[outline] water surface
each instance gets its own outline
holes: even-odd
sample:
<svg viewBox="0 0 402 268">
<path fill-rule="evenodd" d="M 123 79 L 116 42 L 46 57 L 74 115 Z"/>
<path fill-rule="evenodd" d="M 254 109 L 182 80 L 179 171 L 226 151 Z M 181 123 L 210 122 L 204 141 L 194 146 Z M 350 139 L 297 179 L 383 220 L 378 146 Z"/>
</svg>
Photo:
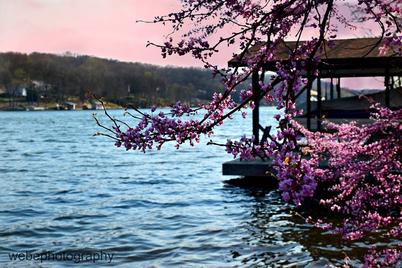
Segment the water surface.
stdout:
<svg viewBox="0 0 402 268">
<path fill-rule="evenodd" d="M 99 262 L 95 265 L 108 265 L 120 267 L 321 267 L 331 263 L 339 263 L 344 257 L 343 251 L 355 262 L 367 245 L 363 244 L 347 245 L 327 234 L 322 234 L 304 223 L 303 219 L 281 200 L 277 192 L 258 189 L 241 189 L 223 184 L 224 178 L 221 174 L 221 163 L 231 159 L 222 148 L 200 144 L 194 147 L 186 146 L 179 150 L 169 146 L 157 151 L 146 154 L 115 148 L 109 139 L 91 136 L 99 130 L 91 117 L 91 111 L 51 111 L 45 112 L 0 112 L 0 266 L 11 267 L 31 266 L 52 267 L 73 266 L 72 262 L 60 262 L 10 261 L 9 252 L 97 252 L 101 250 L 115 254 L 112 263 Z M 250 120 L 244 121 L 236 118 L 218 129 L 214 141 L 224 141 L 228 138 L 237 138 L 251 129 Z M 263 107 L 263 121 L 268 124 L 274 111 L 270 108 Z M 121 115 L 123 111 L 112 111 L 116 115 Z M 89 261 L 85 266 L 96 266 Z"/>
</svg>

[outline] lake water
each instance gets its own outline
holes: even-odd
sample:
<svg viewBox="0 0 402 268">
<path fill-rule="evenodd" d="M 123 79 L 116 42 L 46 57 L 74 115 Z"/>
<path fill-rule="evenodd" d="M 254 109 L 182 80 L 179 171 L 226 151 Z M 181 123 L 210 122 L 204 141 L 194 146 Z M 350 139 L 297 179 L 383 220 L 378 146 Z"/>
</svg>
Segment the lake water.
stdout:
<svg viewBox="0 0 402 268">
<path fill-rule="evenodd" d="M 221 176 L 221 163 L 231 159 L 222 148 L 200 144 L 192 148 L 185 146 L 179 151 L 170 146 L 146 154 L 115 148 L 109 139 L 91 136 L 99 130 L 91 116 L 91 111 L 51 111 L 45 112 L 4 112 L 0 114 L 0 267 L 67 267 L 75 265 L 71 258 L 57 261 L 57 253 L 80 253 L 95 257 L 98 252 L 114 254 L 110 264 L 105 258 L 93 264 L 94 257 L 86 263 L 85 267 L 108 265 L 119 267 L 323 267 L 327 264 L 339 264 L 346 254 L 356 263 L 366 245 L 362 243 L 343 244 L 328 234 L 323 234 L 309 225 L 289 206 L 282 202 L 277 191 L 264 191 L 260 189 L 243 189 L 227 185 L 222 182 L 230 178 Z M 224 141 L 228 138 L 237 138 L 251 129 L 250 119 L 243 121 L 236 117 L 216 131 L 215 141 Z M 56 260 L 16 260 L 10 261 L 10 254 L 51 252 Z M 274 111 L 265 106 L 262 110 L 263 118 L 267 124 Z M 122 111 L 115 110 L 111 114 L 122 115 Z"/>
</svg>

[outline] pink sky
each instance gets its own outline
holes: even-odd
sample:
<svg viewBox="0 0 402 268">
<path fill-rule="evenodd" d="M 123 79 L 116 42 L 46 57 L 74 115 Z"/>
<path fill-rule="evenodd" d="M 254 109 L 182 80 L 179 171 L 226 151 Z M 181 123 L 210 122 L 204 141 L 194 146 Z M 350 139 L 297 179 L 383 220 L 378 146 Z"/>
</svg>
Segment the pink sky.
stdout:
<svg viewBox="0 0 402 268">
<path fill-rule="evenodd" d="M 164 41 L 164 35 L 169 33 L 169 27 L 161 24 L 155 24 L 135 23 L 141 19 L 150 20 L 155 16 L 165 14 L 179 9 L 180 5 L 179 0 L 151 0 L 147 1 L 141 0 L 0 0 L 0 52 L 15 51 L 29 53 L 34 51 L 52 53 L 63 53 L 67 51 L 75 53 L 115 59 L 126 61 L 132 61 L 163 65 L 196 66 L 203 66 L 198 62 L 189 57 L 170 57 L 163 59 L 160 55 L 159 49 L 152 47 L 145 48 L 147 41 L 159 43 Z M 215 61 L 223 66 L 231 55 L 231 51 L 223 51 Z M 352 33 L 344 32 L 342 37 L 355 37 L 358 33 Z M 373 84 L 367 80 L 359 82 L 363 87 Z"/>
<path fill-rule="evenodd" d="M 177 57 L 163 60 L 158 49 L 150 47 L 145 47 L 147 41 L 162 42 L 164 34 L 168 33 L 169 29 L 160 24 L 156 25 L 135 22 L 140 19 L 151 19 L 157 15 L 164 14 L 177 9 L 179 5 L 177 0 L 154 0 L 150 1 L 136 0 L 13 0 L 0 0 L 0 51 L 38 52 L 61 53 L 69 51 L 81 54 L 86 54 L 106 58 L 111 58 L 126 61 L 136 61 L 164 65 L 168 64 L 189 66 L 195 64 L 190 58 Z"/>
</svg>

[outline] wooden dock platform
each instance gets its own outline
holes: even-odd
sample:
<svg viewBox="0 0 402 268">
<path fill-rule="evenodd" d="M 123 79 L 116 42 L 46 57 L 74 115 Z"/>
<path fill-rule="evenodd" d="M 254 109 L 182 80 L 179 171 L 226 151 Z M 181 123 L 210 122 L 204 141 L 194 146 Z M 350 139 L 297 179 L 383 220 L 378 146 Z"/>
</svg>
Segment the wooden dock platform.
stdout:
<svg viewBox="0 0 402 268">
<path fill-rule="evenodd" d="M 270 160 L 265 161 L 259 160 L 255 160 L 241 161 L 238 159 L 222 163 L 222 169 L 223 175 L 241 176 L 250 177 L 270 177 L 273 172 L 272 165 L 272 161 Z"/>
</svg>

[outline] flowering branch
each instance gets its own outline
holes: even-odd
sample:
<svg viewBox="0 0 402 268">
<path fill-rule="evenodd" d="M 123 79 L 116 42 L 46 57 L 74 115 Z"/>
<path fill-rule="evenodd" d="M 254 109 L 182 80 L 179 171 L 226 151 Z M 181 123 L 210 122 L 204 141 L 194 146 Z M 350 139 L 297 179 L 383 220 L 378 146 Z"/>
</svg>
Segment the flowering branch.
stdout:
<svg viewBox="0 0 402 268">
<path fill-rule="evenodd" d="M 96 123 L 106 131 L 105 136 L 113 137 L 116 146 L 145 152 L 155 147 L 159 149 L 167 142 L 173 142 L 178 149 L 185 141 L 192 145 L 200 141 L 202 135 L 211 137 L 216 127 L 231 119 L 234 113 L 239 112 L 246 118 L 245 108 L 254 108 L 255 102 L 263 99 L 275 103 L 278 109 L 283 109 L 284 113 L 275 115 L 278 125 L 275 134 L 266 135 L 267 139 L 257 144 L 253 137 L 243 137 L 238 141 L 228 140 L 225 145 L 227 152 L 240 159 L 271 158 L 283 199 L 300 206 L 305 199 L 316 197 L 316 189 L 321 185 L 330 185 L 329 197 L 319 202 L 344 217 L 342 223 L 336 226 L 329 223 L 324 226 L 348 239 L 357 239 L 383 228 L 390 228 L 388 234 L 395 237 L 401 234 L 400 197 L 402 143 L 401 111 L 394 111 L 374 105 L 373 124 L 361 126 L 352 123 L 340 125 L 327 123 L 326 128 L 331 129 L 331 133 L 311 132 L 295 122 L 294 118 L 303 112 L 295 107 L 295 98 L 306 88 L 311 88 L 315 78 L 319 76 L 319 66 L 326 54 L 326 46 L 330 47 L 337 34 L 339 27 L 356 28 L 360 23 L 375 22 L 381 30 L 382 45 L 378 52 L 385 55 L 390 50 L 396 54 L 401 54 L 402 38 L 401 34 L 402 12 L 400 1 L 382 0 L 359 0 L 354 9 L 355 20 L 348 19 L 338 12 L 344 1 L 338 0 L 254 0 L 230 0 L 226 1 L 182 0 L 183 10 L 155 18 L 154 23 L 170 24 L 172 31 L 164 44 L 148 43 L 161 49 L 162 56 L 190 54 L 201 62 L 222 80 L 225 90 L 221 93 L 214 93 L 209 104 L 193 108 L 179 102 L 172 106 L 170 113 L 158 112 L 155 106 L 147 113 L 132 107 L 135 113 L 125 112 L 137 121 L 135 127 L 105 114 L 113 123 L 113 127 L 106 127 L 96 119 Z M 387 265 L 395 264 L 402 258 L 399 247 L 371 253 L 365 258 L 366 266 L 374 267 L 380 263 Z M 265 64 L 274 61 L 278 48 L 295 32 L 296 44 L 289 51 L 287 59 L 276 62 L 276 74 L 266 82 L 264 78 Z M 211 62 L 213 56 L 222 50 L 236 46 L 239 52 L 233 57 L 243 64 L 222 70 Z M 240 92 L 241 104 L 236 104 L 231 97 L 239 84 L 247 81 L 250 76 L 259 72 L 259 83 Z M 201 121 L 187 115 L 202 114 Z M 313 36 L 309 41 L 299 41 L 306 35 Z M 307 147 L 300 144 L 301 138 L 307 140 Z M 327 167 L 323 168 L 322 162 L 328 162 Z M 212 141 L 208 144 L 222 145 Z"/>
</svg>

